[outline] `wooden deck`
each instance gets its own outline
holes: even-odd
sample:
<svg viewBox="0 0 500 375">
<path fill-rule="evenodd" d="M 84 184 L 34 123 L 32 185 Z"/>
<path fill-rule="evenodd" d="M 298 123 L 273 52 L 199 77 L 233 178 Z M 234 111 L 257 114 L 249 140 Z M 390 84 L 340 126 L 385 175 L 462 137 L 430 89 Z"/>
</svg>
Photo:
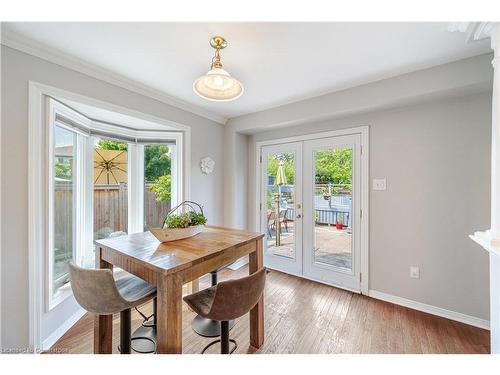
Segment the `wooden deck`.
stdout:
<svg viewBox="0 0 500 375">
<path fill-rule="evenodd" d="M 489 331 L 395 305 L 275 271 L 270 271 L 265 293 L 265 344 L 257 351 L 249 347 L 248 316 L 241 317 L 231 332 L 231 337 L 237 340 L 239 346 L 236 353 L 420 353 L 489 353 Z M 53 346 L 54 352 L 71 353 L 93 353 L 93 319 L 88 313 Z M 199 337 L 193 331 L 190 325 L 194 314 L 183 304 L 183 353 L 198 353 L 212 339 Z M 220 279 L 233 278 L 247 275 L 247 268 L 243 267 L 236 271 L 226 270 L 220 274 Z M 117 353 L 117 347 L 119 340 L 119 315 L 114 318 L 113 351 Z M 133 316 L 133 330 L 140 325 L 139 315 L 134 311 Z M 201 280 L 200 287 L 208 286 L 209 278 L 205 277 Z M 149 304 L 140 309 L 148 314 L 152 310 Z M 216 352 L 220 349 L 216 344 L 211 352 Z"/>
</svg>

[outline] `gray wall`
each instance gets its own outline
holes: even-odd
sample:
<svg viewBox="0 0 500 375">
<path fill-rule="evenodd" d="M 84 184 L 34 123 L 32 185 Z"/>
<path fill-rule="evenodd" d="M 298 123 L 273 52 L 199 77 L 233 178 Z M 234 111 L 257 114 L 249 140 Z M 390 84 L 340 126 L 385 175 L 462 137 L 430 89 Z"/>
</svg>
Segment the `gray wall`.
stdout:
<svg viewBox="0 0 500 375">
<path fill-rule="evenodd" d="M 2 45 L 2 78 L 2 130 L 1 134 L 2 190 L 2 228 L 1 244 L 2 248 L 1 271 L 2 345 L 6 347 L 25 347 L 28 343 L 28 240 L 27 234 L 28 218 L 28 178 L 27 174 L 28 160 L 28 81 L 31 80 L 73 92 L 191 126 L 192 130 L 191 177 L 191 198 L 204 204 L 210 224 L 222 224 L 223 126 L 193 114 L 60 66 L 6 47 Z M 208 176 L 201 173 L 199 167 L 199 159 L 205 156 L 211 156 L 216 162 L 215 172 Z"/>
<path fill-rule="evenodd" d="M 484 319 L 489 319 L 488 255 L 467 237 L 475 231 L 489 228 L 491 92 L 453 98 L 377 112 L 267 131 L 250 136 L 249 145 L 250 186 L 255 186 L 255 141 L 264 140 L 365 125 L 370 126 L 370 179 L 387 177 L 387 191 L 370 191 L 369 285 L 371 289 Z M 248 223 L 254 223 L 255 196 L 251 196 L 248 208 Z M 421 276 L 419 280 L 409 278 L 409 268 L 412 264 L 420 267 Z"/>
</svg>

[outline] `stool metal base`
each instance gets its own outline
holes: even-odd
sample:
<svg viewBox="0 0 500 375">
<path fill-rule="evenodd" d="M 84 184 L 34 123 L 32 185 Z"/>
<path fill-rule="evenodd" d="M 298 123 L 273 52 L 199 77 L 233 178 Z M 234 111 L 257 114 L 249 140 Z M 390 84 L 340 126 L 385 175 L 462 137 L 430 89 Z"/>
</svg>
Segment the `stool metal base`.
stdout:
<svg viewBox="0 0 500 375">
<path fill-rule="evenodd" d="M 142 326 L 135 330 L 131 337 L 132 342 L 131 347 L 133 351 L 141 354 L 154 353 L 156 350 L 156 333 L 154 328 L 151 328 Z"/>
<path fill-rule="evenodd" d="M 220 321 L 213 320 L 204 318 L 198 315 L 192 320 L 192 327 L 195 332 L 201 336 L 206 337 L 217 337 L 221 335 L 221 328 Z M 229 331 L 233 328 L 236 322 L 232 319 L 229 323 Z"/>
<path fill-rule="evenodd" d="M 205 351 L 209 348 L 217 343 L 221 343 L 221 339 L 218 339 L 213 341 L 206 346 L 204 348 L 201 353 L 201 354 L 205 354 Z M 228 354 L 232 354 L 236 349 L 238 347 L 237 342 L 233 339 L 229 339 L 229 342 L 232 342 L 234 345 L 233 349 L 230 350 Z"/>
</svg>

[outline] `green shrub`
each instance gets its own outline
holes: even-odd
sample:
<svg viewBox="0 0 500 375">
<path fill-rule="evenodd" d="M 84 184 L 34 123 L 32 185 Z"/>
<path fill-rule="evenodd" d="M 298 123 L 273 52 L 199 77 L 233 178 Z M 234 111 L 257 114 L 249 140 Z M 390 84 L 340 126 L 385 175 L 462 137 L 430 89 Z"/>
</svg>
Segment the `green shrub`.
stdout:
<svg viewBox="0 0 500 375">
<path fill-rule="evenodd" d="M 165 201 L 169 201 L 171 198 L 171 176 L 169 175 L 163 175 L 165 176 L 160 176 L 150 187 L 151 190 L 155 192 L 156 196 L 156 200 L 160 202 Z"/>
</svg>

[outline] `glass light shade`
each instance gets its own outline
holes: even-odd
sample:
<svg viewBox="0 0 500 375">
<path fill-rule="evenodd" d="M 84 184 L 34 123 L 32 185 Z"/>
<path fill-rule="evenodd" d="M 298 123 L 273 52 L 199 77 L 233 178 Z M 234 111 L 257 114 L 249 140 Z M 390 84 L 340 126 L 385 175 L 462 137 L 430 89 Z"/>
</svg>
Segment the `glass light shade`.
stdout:
<svg viewBox="0 0 500 375">
<path fill-rule="evenodd" d="M 228 72 L 220 68 L 214 68 L 207 72 L 207 74 L 198 78 L 193 84 L 193 89 L 197 95 L 208 100 L 221 102 L 234 100 L 240 97 L 243 93 L 244 89 L 242 84 L 236 79 L 230 76 Z"/>
</svg>

